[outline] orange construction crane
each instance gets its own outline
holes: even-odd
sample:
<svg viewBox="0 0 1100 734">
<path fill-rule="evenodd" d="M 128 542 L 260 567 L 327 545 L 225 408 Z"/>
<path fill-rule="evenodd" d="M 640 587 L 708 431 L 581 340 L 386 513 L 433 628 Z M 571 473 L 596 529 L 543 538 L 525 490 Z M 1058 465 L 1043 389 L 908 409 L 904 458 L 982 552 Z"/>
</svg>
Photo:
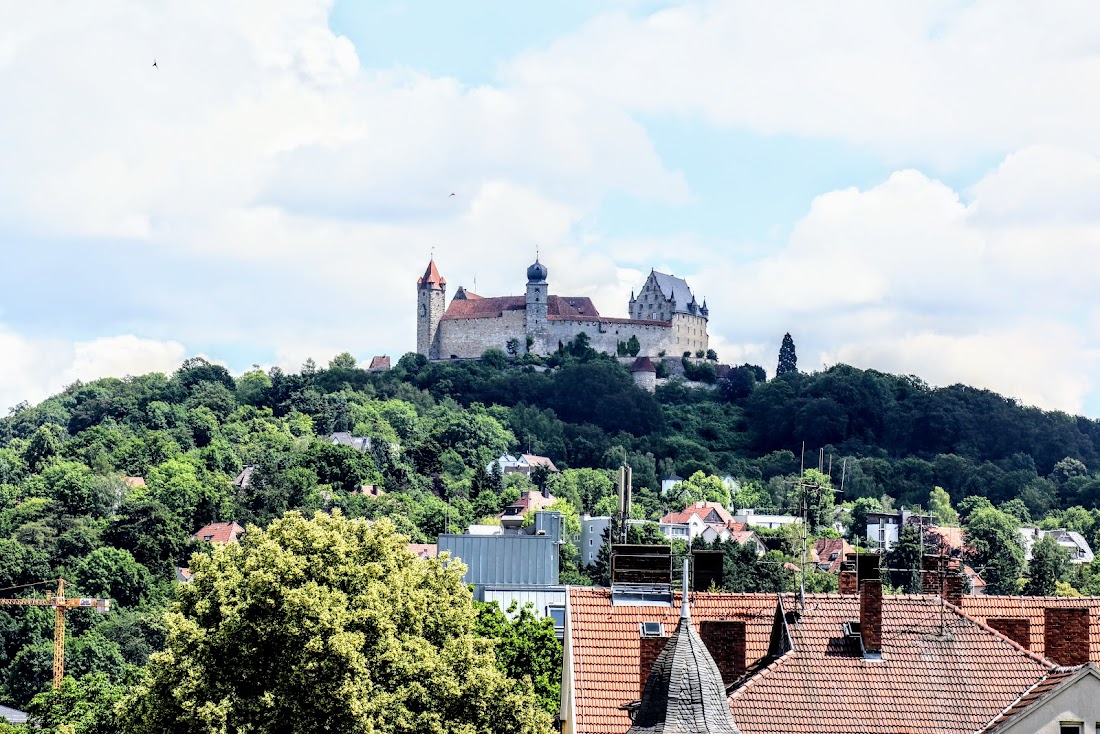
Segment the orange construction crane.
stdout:
<svg viewBox="0 0 1100 734">
<path fill-rule="evenodd" d="M 42 598 L 26 598 L 0 599 L 0 606 L 52 606 L 55 610 L 54 657 L 53 672 L 53 687 L 55 691 L 60 688 L 64 672 L 65 614 L 71 608 L 94 608 L 99 614 L 106 614 L 110 608 L 110 599 L 104 599 L 81 597 L 66 598 L 64 591 L 65 583 L 72 584 L 63 579 L 56 579 L 58 586 L 55 595 Z"/>
</svg>

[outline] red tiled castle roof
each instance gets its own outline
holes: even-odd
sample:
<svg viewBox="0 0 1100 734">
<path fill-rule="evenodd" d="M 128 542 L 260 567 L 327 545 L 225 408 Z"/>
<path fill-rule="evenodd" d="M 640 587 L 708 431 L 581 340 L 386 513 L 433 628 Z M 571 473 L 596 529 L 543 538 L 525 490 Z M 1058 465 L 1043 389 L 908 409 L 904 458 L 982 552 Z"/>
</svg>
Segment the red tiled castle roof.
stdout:
<svg viewBox="0 0 1100 734">
<path fill-rule="evenodd" d="M 418 280 L 417 284 L 419 288 L 427 287 L 431 290 L 442 290 L 446 284 L 446 280 L 441 276 L 433 258 L 427 267 L 423 276 Z"/>
</svg>

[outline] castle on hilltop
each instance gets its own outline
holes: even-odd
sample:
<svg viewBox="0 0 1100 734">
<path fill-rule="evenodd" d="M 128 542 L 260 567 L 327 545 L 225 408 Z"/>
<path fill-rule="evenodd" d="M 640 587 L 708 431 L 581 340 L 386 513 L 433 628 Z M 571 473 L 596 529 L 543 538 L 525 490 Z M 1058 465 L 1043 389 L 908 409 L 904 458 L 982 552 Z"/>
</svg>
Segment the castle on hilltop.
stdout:
<svg viewBox="0 0 1100 734">
<path fill-rule="evenodd" d="M 585 332 L 592 349 L 617 355 L 620 343 L 628 344 L 633 336 L 640 347 L 639 355 L 679 357 L 682 353 L 708 349 L 707 325 L 709 313 L 705 300 L 700 306 L 684 279 L 652 270 L 638 295 L 631 294 L 628 319 L 602 317 L 589 298 L 552 295 L 548 290 L 548 270 L 538 260 L 527 269 L 526 296 L 483 297 L 459 287 L 448 307 L 446 303 L 446 283 L 432 259 L 417 284 L 417 352 L 433 360 L 478 358 L 489 348 L 508 351 L 509 343 L 520 352 L 548 355 Z"/>
</svg>

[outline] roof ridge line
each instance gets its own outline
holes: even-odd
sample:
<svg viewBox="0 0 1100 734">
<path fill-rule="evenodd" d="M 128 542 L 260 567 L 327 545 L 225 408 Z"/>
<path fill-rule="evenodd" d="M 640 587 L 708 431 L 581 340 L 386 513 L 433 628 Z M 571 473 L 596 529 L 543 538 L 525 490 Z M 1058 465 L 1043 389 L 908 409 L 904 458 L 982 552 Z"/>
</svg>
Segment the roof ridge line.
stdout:
<svg viewBox="0 0 1100 734">
<path fill-rule="evenodd" d="M 951 603 L 941 599 L 942 603 L 960 616 L 968 620 L 1010 646 L 1025 653 L 1034 660 L 1045 666 L 1052 671 L 1058 667 L 1052 660 L 1045 656 L 1041 656 L 1029 649 L 997 630 Z"/>
</svg>

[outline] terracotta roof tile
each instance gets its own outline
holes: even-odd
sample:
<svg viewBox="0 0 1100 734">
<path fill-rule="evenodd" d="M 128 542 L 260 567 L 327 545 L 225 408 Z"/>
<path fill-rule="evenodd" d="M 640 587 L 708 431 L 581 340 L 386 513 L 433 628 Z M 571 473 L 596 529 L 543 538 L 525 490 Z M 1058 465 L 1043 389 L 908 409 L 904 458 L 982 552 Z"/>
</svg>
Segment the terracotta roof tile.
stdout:
<svg viewBox="0 0 1100 734">
<path fill-rule="evenodd" d="M 235 522 L 218 522 L 207 524 L 193 534 L 192 539 L 216 543 L 221 543 L 238 542 L 240 534 L 244 532 L 244 528 L 239 525 Z"/>
<path fill-rule="evenodd" d="M 429 290 L 443 290 L 446 284 L 446 280 L 441 276 L 433 258 L 431 259 L 428 266 L 425 271 L 424 275 L 417 281 L 418 287 L 422 287 L 427 286 Z"/>
<path fill-rule="evenodd" d="M 577 733 L 598 732 L 621 734 L 632 726 L 628 714 L 618 707 L 639 699 L 641 692 L 640 667 L 640 623 L 647 621 L 662 622 L 667 635 L 675 629 L 680 615 L 680 594 L 676 593 L 672 606 L 649 606 L 611 605 L 609 589 L 572 587 L 569 591 L 569 607 L 572 641 L 577 724 Z M 696 593 L 692 595 L 691 617 L 698 630 L 703 621 L 742 621 L 746 623 L 746 664 L 751 668 L 767 653 L 777 600 L 773 594 Z"/>
<path fill-rule="evenodd" d="M 882 659 L 873 663 L 863 659 L 858 639 L 844 636 L 843 623 L 859 619 L 859 599 L 850 596 L 811 595 L 797 621 L 789 626 L 795 648 L 763 675 L 754 676 L 729 696 L 735 721 L 745 734 L 816 732 L 936 732 L 940 734 L 968 734 L 981 728 L 1052 671 L 1055 667 L 956 610 L 931 596 L 888 596 L 883 599 Z"/>
<path fill-rule="evenodd" d="M 693 593 L 692 620 L 697 626 L 708 619 L 746 622 L 746 666 L 766 665 L 733 692 L 730 702 L 736 724 L 746 734 L 777 732 L 928 732 L 969 734 L 983 727 L 1056 668 L 948 604 L 942 607 L 945 634 L 940 635 L 941 602 L 933 596 L 886 596 L 883 601 L 883 661 L 865 662 L 856 638 L 845 638 L 843 623 L 859 619 L 858 597 L 831 595 L 808 595 L 805 609 L 790 627 L 795 649 L 767 665 L 766 657 L 777 601 L 773 594 Z M 612 605 L 608 589 L 570 588 L 569 605 L 577 734 L 618 734 L 630 728 L 629 716 L 618 707 L 640 698 L 640 622 L 661 622 L 670 633 L 678 621 L 679 593 L 671 606 Z M 796 609 L 793 596 L 783 595 L 787 611 Z"/>
<path fill-rule="evenodd" d="M 962 597 L 960 607 L 966 614 L 984 623 L 993 618 L 1024 618 L 1029 621 L 1030 649 L 1038 655 L 1045 656 L 1045 609 L 1054 607 L 1063 608 L 1088 608 L 1090 621 L 1089 628 L 1089 660 L 1100 663 L 1100 597 L 1046 597 L 967 595 Z"/>
</svg>

